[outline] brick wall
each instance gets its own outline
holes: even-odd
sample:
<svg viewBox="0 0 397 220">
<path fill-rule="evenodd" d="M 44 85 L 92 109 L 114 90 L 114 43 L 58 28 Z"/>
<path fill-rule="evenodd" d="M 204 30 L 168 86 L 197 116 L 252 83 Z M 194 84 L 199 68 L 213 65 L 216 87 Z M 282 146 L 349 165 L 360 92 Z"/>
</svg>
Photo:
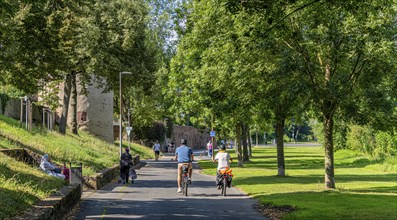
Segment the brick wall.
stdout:
<svg viewBox="0 0 397 220">
<path fill-rule="evenodd" d="M 197 130 L 199 129 L 189 126 L 173 126 L 173 135 L 172 139 L 175 143 L 177 147 L 181 145 L 181 139 L 187 139 L 188 144 L 187 145 L 193 149 L 205 149 L 207 143 L 210 139 L 209 132 L 207 131 L 201 132 Z"/>
</svg>

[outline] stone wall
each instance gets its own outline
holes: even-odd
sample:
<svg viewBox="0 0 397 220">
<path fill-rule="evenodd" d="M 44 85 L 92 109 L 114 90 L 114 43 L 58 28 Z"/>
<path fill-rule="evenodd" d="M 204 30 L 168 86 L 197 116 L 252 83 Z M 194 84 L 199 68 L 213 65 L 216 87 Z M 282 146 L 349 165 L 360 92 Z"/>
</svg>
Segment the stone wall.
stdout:
<svg viewBox="0 0 397 220">
<path fill-rule="evenodd" d="M 7 155 L 8 156 L 13 158 L 18 161 L 23 162 L 30 165 L 37 167 L 40 165 L 41 160 L 41 156 L 29 150 L 27 150 L 20 148 L 16 148 L 18 149 L 0 149 L 0 152 Z"/>
<path fill-rule="evenodd" d="M 187 145 L 193 149 L 205 149 L 207 143 L 210 139 L 209 133 L 207 131 L 203 132 L 198 131 L 198 129 L 190 126 L 173 126 L 173 135 L 172 139 L 175 143 L 177 147 L 181 145 L 181 139 L 187 139 L 188 144 Z"/>
<path fill-rule="evenodd" d="M 20 120 L 21 108 L 21 100 L 19 99 L 12 98 L 7 102 L 4 114 L 5 116 L 10 117 L 15 119 Z M 32 109 L 32 118 L 34 123 L 37 123 L 42 124 L 43 117 L 42 116 L 43 106 L 37 105 L 34 103 L 33 102 Z M 25 120 L 25 110 L 23 113 L 23 120 Z"/>
<path fill-rule="evenodd" d="M 107 184 L 118 178 L 120 175 L 120 165 L 116 165 L 110 168 L 106 168 L 93 175 L 89 177 L 85 177 L 85 187 L 96 190 L 101 188 Z M 134 168 L 136 169 L 140 167 L 141 166 L 140 157 L 139 155 L 133 157 L 133 163 L 135 164 Z"/>
<path fill-rule="evenodd" d="M 75 206 L 81 198 L 82 190 L 81 185 L 70 185 L 64 187 L 58 191 L 49 196 L 49 197 L 42 200 L 26 211 L 21 215 L 11 219 L 20 220 L 51 220 L 62 219 L 65 214 Z"/>
</svg>

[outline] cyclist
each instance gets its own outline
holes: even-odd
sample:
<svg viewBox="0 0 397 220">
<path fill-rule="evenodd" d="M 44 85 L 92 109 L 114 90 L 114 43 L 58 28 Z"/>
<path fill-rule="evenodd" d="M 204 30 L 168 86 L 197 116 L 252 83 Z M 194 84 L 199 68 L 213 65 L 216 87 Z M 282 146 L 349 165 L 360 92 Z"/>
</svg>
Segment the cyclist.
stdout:
<svg viewBox="0 0 397 220">
<path fill-rule="evenodd" d="M 187 140 L 185 139 L 181 139 L 181 146 L 177 148 L 176 149 L 174 161 L 178 161 L 178 173 L 177 182 L 178 188 L 177 192 L 180 193 L 182 192 L 181 186 L 182 174 L 182 169 L 183 165 L 187 165 L 189 169 L 189 180 L 191 183 L 192 171 L 192 162 L 194 159 L 193 153 L 191 149 L 187 145 Z"/>
<path fill-rule="evenodd" d="M 220 150 L 219 151 L 215 157 L 213 161 L 215 163 L 217 160 L 218 164 L 217 171 L 216 184 L 218 185 L 218 189 L 222 188 L 221 187 L 221 180 L 222 178 L 221 171 L 225 171 L 229 169 L 230 168 L 230 164 L 233 162 L 231 156 L 230 158 L 230 154 L 225 150 L 226 148 L 224 144 L 221 144 L 219 147 Z M 230 186 L 230 181 L 229 184 Z"/>
</svg>

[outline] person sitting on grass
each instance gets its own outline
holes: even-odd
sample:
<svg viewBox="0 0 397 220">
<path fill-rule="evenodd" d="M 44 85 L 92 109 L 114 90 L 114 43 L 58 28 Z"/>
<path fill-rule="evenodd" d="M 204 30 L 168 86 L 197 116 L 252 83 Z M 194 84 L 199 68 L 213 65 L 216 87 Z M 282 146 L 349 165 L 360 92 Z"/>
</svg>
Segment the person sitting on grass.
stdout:
<svg viewBox="0 0 397 220">
<path fill-rule="evenodd" d="M 57 178 L 65 179 L 65 175 L 62 174 L 62 170 L 52 163 L 51 164 L 51 160 L 48 154 L 44 154 L 41 159 L 40 167 L 43 171 L 52 176 L 59 177 Z"/>
</svg>

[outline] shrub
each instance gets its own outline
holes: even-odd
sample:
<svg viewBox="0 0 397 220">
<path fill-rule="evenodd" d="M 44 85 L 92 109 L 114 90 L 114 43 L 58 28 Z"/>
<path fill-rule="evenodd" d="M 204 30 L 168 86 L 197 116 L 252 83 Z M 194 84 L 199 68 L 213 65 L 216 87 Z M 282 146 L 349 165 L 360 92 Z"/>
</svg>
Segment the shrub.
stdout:
<svg viewBox="0 0 397 220">
<path fill-rule="evenodd" d="M 374 151 L 376 147 L 376 145 L 374 133 L 370 127 L 366 126 L 363 126 L 353 125 L 351 126 L 350 127 L 350 131 L 347 136 L 347 140 L 346 142 L 350 149 L 357 150 L 361 152 L 363 152 L 369 155 L 374 156 Z"/>
<path fill-rule="evenodd" d="M 374 131 L 371 127 L 367 126 L 362 126 L 352 125 L 350 127 L 350 131 L 347 136 L 347 144 L 349 149 L 357 150 L 365 153 L 371 156 L 376 159 L 380 159 L 383 160 L 388 157 L 395 156 L 397 155 L 397 137 L 389 133 L 380 131 Z"/>
<path fill-rule="evenodd" d="M 378 132 L 377 132 L 375 136 L 376 142 L 377 147 L 376 148 L 374 154 L 375 157 L 383 159 L 390 156 L 396 156 L 397 154 L 397 137 L 386 132 L 380 132 L 382 131 Z"/>
</svg>

